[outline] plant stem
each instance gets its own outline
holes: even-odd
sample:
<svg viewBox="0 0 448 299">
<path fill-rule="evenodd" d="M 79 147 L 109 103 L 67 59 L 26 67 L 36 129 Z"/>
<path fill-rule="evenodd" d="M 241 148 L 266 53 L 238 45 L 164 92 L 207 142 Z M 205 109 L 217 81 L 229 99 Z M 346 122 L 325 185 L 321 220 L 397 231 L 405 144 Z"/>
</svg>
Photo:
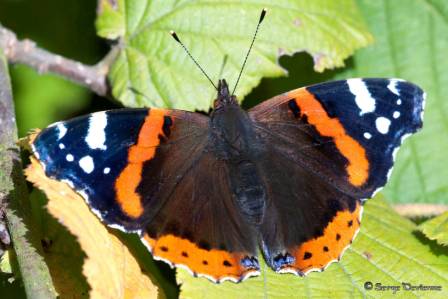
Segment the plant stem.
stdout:
<svg viewBox="0 0 448 299">
<path fill-rule="evenodd" d="M 42 254 L 42 250 L 39 239 L 32 229 L 36 225 L 32 225 L 31 221 L 27 189 L 23 175 L 19 149 L 16 144 L 17 138 L 17 133 L 11 87 L 6 59 L 3 55 L 2 49 L 0 47 L 0 206 L 4 206 L 4 213 L 14 249 L 15 251 L 27 298 L 40 298 L 44 299 L 55 298 L 56 294 L 49 271 Z"/>
<path fill-rule="evenodd" d="M 401 215 L 408 218 L 428 217 L 440 215 L 444 212 L 448 211 L 448 205 L 438 204 L 408 203 L 410 204 L 395 204 L 394 209 Z"/>
</svg>

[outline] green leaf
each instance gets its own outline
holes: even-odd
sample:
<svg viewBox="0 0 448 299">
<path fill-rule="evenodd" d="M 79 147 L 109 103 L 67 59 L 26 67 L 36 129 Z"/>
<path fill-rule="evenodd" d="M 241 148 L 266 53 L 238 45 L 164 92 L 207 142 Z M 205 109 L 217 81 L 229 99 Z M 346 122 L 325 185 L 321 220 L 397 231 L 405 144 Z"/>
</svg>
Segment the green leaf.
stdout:
<svg viewBox="0 0 448 299">
<path fill-rule="evenodd" d="M 332 298 L 382 298 L 393 295 L 392 291 L 383 291 L 367 290 L 363 287 L 366 282 L 379 283 L 390 286 L 402 286 L 402 282 L 417 285 L 443 286 L 441 291 L 406 291 L 402 289 L 397 293 L 399 298 L 448 298 L 448 255 L 438 255 L 433 254 L 434 247 L 421 243 L 415 236 L 416 225 L 410 221 L 399 216 L 379 196 L 364 205 L 363 222 L 359 233 L 352 245 L 347 251 L 339 263 L 333 263 L 322 273 L 314 272 L 305 277 L 301 277 L 285 274 L 277 274 L 272 271 L 262 262 L 261 267 L 262 276 L 250 279 L 238 284 L 227 282 L 217 285 L 204 278 L 194 278 L 186 270 L 178 269 L 178 281 L 181 285 L 181 298 Z"/>
<path fill-rule="evenodd" d="M 5 251 L 1 257 L 0 255 L 0 272 L 5 273 L 12 273 L 12 268 L 10 260 L 10 255 L 11 255 L 9 250 Z"/>
<path fill-rule="evenodd" d="M 284 74 L 284 70 L 276 63 L 280 55 L 306 51 L 312 55 L 318 71 L 343 65 L 343 60 L 349 56 L 357 49 L 370 43 L 372 39 L 362 22 L 353 0 L 335 1 L 331 0 L 305 1 L 284 0 L 280 1 L 253 0 L 249 2 L 236 2 L 232 0 L 189 0 L 151 1 L 119 0 L 117 10 L 111 7 L 110 1 L 102 0 L 102 10 L 97 21 L 98 34 L 107 38 L 119 38 L 120 54 L 110 70 L 109 78 L 112 84 L 113 95 L 126 106 L 159 106 L 193 110 L 197 109 L 207 111 L 216 95 L 216 92 L 183 50 L 168 33 L 174 29 L 194 56 L 215 82 L 225 56 L 229 56 L 222 75 L 229 81 L 231 87 L 234 85 L 256 26 L 261 10 L 266 7 L 268 11 L 236 94 L 242 99 L 265 76 L 279 76 Z M 130 91 L 130 86 L 147 96 L 138 95 Z"/>
<path fill-rule="evenodd" d="M 98 19 L 96 24 L 97 30 L 98 35 L 108 39 L 117 39 L 125 34 L 124 19 L 124 15 L 123 11 L 117 11 L 112 5 L 109 1 L 100 1 L 100 6 L 102 10 L 100 13 L 102 17 Z"/>
<path fill-rule="evenodd" d="M 396 202 L 422 202 L 445 203 L 448 189 L 448 168 L 445 163 L 448 150 L 448 102 L 446 98 L 448 91 L 448 60 L 446 56 L 448 52 L 448 5 L 446 1 L 440 0 L 423 1 L 417 0 L 408 0 L 405 5 L 400 1 L 387 0 L 377 1 L 358 0 L 359 6 L 376 41 L 375 45 L 358 51 L 353 58 L 353 66 L 341 74 L 336 78 L 361 77 L 397 77 L 409 80 L 421 86 L 427 92 L 427 100 L 424 121 L 424 128 L 420 133 L 406 140 L 399 152 L 391 180 L 383 191 L 387 199 Z"/>
<path fill-rule="evenodd" d="M 0 259 L 0 290 L 1 298 L 26 298 L 26 296 L 22 281 L 19 278 L 19 271 L 17 267 L 17 261 L 14 256 L 12 249 L 6 251 L 4 255 Z"/>
<path fill-rule="evenodd" d="M 427 237 L 432 240 L 436 240 L 440 244 L 448 246 L 448 212 L 445 213 L 426 221 L 419 226 L 420 231 L 422 231 L 425 235 Z"/>
</svg>

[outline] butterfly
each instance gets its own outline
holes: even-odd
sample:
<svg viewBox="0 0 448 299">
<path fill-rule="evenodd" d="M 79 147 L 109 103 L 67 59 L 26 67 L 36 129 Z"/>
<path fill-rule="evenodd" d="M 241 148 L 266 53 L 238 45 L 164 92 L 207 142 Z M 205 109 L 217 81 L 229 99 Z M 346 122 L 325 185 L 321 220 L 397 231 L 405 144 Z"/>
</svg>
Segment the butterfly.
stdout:
<svg viewBox="0 0 448 299">
<path fill-rule="evenodd" d="M 227 280 L 238 282 L 260 273 L 259 253 L 275 272 L 301 275 L 325 269 L 331 262 L 338 260 L 355 237 L 360 227 L 364 201 L 374 195 L 388 180 L 396 153 L 404 138 L 421 128 L 425 94 L 418 86 L 400 79 L 355 78 L 318 84 L 290 91 L 263 102 L 247 111 L 242 109 L 225 80 L 219 80 L 216 99 L 210 115 L 172 109 L 150 108 L 113 110 L 94 113 L 54 124 L 40 132 L 32 144 L 32 151 L 44 168 L 47 176 L 67 183 L 84 198 L 94 213 L 107 225 L 124 231 L 138 234 L 155 259 L 186 268 L 195 276 L 204 276 L 215 282 Z"/>
</svg>

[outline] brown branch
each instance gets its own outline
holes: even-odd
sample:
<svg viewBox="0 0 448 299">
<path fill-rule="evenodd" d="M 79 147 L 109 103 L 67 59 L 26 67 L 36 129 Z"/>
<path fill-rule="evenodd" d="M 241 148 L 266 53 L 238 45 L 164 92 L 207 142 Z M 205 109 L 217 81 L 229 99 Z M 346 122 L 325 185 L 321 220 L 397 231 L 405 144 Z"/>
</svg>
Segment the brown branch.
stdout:
<svg viewBox="0 0 448 299">
<path fill-rule="evenodd" d="M 92 66 L 86 65 L 76 61 L 68 59 L 40 48 L 32 41 L 27 39 L 22 40 L 18 40 L 16 36 L 12 31 L 0 26 L 0 46 L 3 50 L 4 54 L 10 63 L 20 63 L 25 64 L 35 69 L 40 73 L 45 73 L 50 72 L 56 74 L 88 88 L 99 95 L 104 96 L 109 93 L 109 88 L 107 82 L 107 75 L 110 65 L 116 57 L 118 49 L 114 48 L 104 59 L 97 64 Z"/>
<path fill-rule="evenodd" d="M 5 221 L 6 221 L 4 214 L 5 212 L 5 207 L 2 203 L 2 199 L 0 194 L 0 260 L 3 255 L 6 249 L 9 247 L 10 243 L 10 236 L 8 230 L 7 230 Z"/>
<path fill-rule="evenodd" d="M 19 149 L 16 144 L 17 138 L 17 133 L 11 87 L 9 78 L 8 67 L 6 60 L 0 47 L 0 161 L 0 205 L 3 209 L 4 214 L 14 250 L 16 255 L 27 298 L 55 298 L 55 292 L 49 270 L 41 254 L 42 250 L 39 239 L 35 231 L 30 212 L 27 187 L 23 175 Z"/>
</svg>

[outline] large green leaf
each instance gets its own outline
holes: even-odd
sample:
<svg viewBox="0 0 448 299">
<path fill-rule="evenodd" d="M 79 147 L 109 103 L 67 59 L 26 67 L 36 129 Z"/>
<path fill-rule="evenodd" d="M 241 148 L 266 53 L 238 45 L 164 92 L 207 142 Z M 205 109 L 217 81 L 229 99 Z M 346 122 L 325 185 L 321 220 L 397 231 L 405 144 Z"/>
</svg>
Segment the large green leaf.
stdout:
<svg viewBox="0 0 448 299">
<path fill-rule="evenodd" d="M 419 226 L 419 228 L 425 235 L 427 237 L 432 240 L 436 240 L 440 244 L 448 246 L 448 212 L 445 213 L 426 221 Z"/>
<path fill-rule="evenodd" d="M 448 298 L 448 254 L 435 255 L 433 252 L 440 249 L 422 243 L 415 237 L 414 232 L 417 228 L 412 222 L 399 216 L 380 197 L 368 201 L 365 207 L 361 229 L 353 244 L 347 251 L 340 262 L 332 264 L 322 273 L 314 272 L 305 277 L 301 277 L 285 274 L 276 274 L 263 264 L 261 265 L 262 273 L 261 277 L 251 278 L 239 284 L 228 282 L 217 285 L 211 283 L 204 278 L 193 278 L 186 270 L 179 269 L 177 278 L 181 284 L 181 298 L 339 298 L 352 298 L 392 296 L 392 290 L 386 291 L 366 290 L 364 286 L 366 282 L 379 283 L 390 286 L 402 286 L 402 282 L 418 285 L 442 286 L 442 291 L 398 291 L 398 298 Z"/>
<path fill-rule="evenodd" d="M 233 87 L 238 75 L 262 8 L 267 8 L 268 12 L 240 84 L 236 92 L 241 98 L 260 82 L 262 76 L 279 76 L 285 73 L 277 63 L 279 55 L 301 51 L 306 51 L 314 57 L 316 71 L 343 65 L 343 61 L 357 49 L 368 44 L 372 40 L 370 35 L 365 29 L 353 0 L 336 1 L 330 0 L 306 1 L 284 0 L 279 1 L 257 0 L 238 2 L 231 0 L 185 0 L 155 1 L 119 0 L 116 8 L 112 7 L 107 0 L 103 0 L 97 26 L 99 35 L 111 39 L 119 39 L 120 53 L 110 72 L 113 95 L 126 106 L 143 106 L 147 105 L 171 107 L 194 110 L 194 109 L 207 110 L 217 94 L 210 84 L 170 35 L 169 30 L 175 30 L 194 56 L 216 82 L 224 57 L 229 55 L 223 73 Z M 130 87 L 139 90 L 144 96 L 131 92 Z"/>
<path fill-rule="evenodd" d="M 396 1 L 390 0 L 374 1 L 360 0 L 358 2 L 376 42 L 374 46 L 363 49 L 356 53 L 353 60 L 353 67 L 348 69 L 340 77 L 400 77 L 420 85 L 427 92 L 427 101 L 425 113 L 423 130 L 415 136 L 406 140 L 398 156 L 391 180 L 383 191 L 388 199 L 395 202 L 447 202 L 448 180 L 448 168 L 445 163 L 448 150 L 448 101 L 446 96 L 448 92 L 448 61 L 447 57 L 448 49 L 448 5 L 446 1 L 440 0 L 423 1 L 419 0 Z"/>
</svg>

